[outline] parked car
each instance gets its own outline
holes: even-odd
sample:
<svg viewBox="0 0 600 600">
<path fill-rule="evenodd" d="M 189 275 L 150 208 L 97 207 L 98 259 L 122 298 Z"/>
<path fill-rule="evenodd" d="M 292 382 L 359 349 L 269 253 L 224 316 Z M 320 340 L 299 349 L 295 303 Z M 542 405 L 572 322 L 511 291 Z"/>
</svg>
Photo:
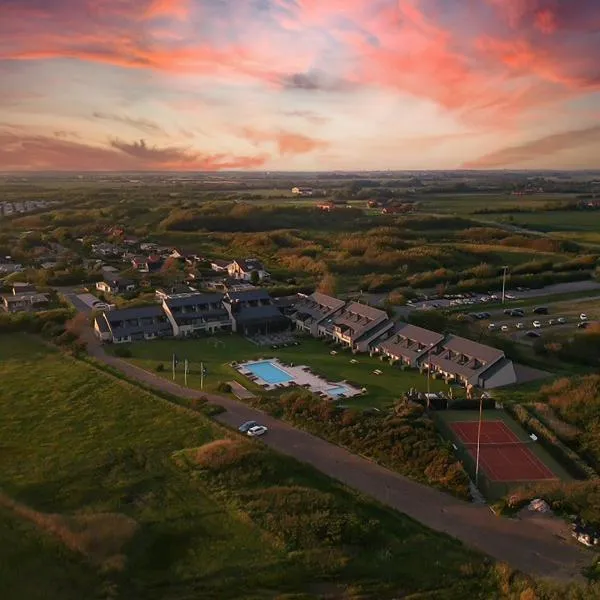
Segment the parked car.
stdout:
<svg viewBox="0 0 600 600">
<path fill-rule="evenodd" d="M 535 307 L 533 310 L 534 313 L 537 314 L 543 315 L 547 315 L 548 313 L 549 312 L 547 307 Z"/>
<path fill-rule="evenodd" d="M 519 322 L 517 323 L 516 323 L 515 327 L 518 329 L 524 329 L 524 323 L 520 322 Z"/>
<path fill-rule="evenodd" d="M 541 328 L 542 326 L 541 322 L 537 320 L 535 322 L 534 320 L 532 324 L 534 328 Z"/>
<path fill-rule="evenodd" d="M 480 314 L 482 319 L 489 319 L 491 316 L 492 315 L 488 312 L 483 312 L 481 313 Z"/>
<path fill-rule="evenodd" d="M 525 335 L 532 338 L 537 338 L 541 337 L 541 334 L 538 332 L 531 330 L 529 331 L 527 331 Z"/>
<path fill-rule="evenodd" d="M 559 317 L 557 320 L 557 323 L 561 324 L 565 324 L 567 321 L 567 319 L 563 317 Z"/>
<path fill-rule="evenodd" d="M 580 316 L 580 320 L 583 321 L 587 321 L 588 318 L 586 314 L 585 313 L 581 313 Z"/>
<path fill-rule="evenodd" d="M 501 330 L 501 331 L 505 332 L 509 330 L 509 329 L 508 325 L 502 325 Z"/>
<path fill-rule="evenodd" d="M 506 309 L 503 311 L 505 315 L 513 316 L 513 309 Z"/>
<path fill-rule="evenodd" d="M 577 326 L 578 328 L 585 329 L 587 328 L 589 323 L 587 321 L 583 321 L 577 324 Z"/>
<path fill-rule="evenodd" d="M 258 437 L 263 435 L 267 433 L 269 429 L 265 426 L 261 425 L 257 425 L 252 427 L 247 431 L 247 435 L 251 437 Z"/>
<path fill-rule="evenodd" d="M 548 325 L 552 326 L 556 324 L 558 322 L 554 319 L 550 319 L 548 322 Z"/>
<path fill-rule="evenodd" d="M 488 326 L 488 330 L 492 331 L 496 329 L 497 329 L 497 325 L 494 323 L 490 323 Z"/>
<path fill-rule="evenodd" d="M 244 423 L 238 428 L 238 431 L 242 433 L 246 433 L 253 427 L 257 426 L 259 424 L 255 421 L 248 421 Z"/>
</svg>

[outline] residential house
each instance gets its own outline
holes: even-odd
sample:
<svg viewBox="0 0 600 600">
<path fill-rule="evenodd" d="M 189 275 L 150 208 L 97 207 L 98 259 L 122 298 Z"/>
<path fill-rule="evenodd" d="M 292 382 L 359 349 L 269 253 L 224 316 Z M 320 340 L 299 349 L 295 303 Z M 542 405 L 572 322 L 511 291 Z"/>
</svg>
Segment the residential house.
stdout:
<svg viewBox="0 0 600 600">
<path fill-rule="evenodd" d="M 158 300 L 162 301 L 169 298 L 177 296 L 182 294 L 186 294 L 197 293 L 198 290 L 188 285 L 184 284 L 175 284 L 167 288 L 159 288 L 155 290 L 155 294 Z"/>
<path fill-rule="evenodd" d="M 224 298 L 224 302 L 231 319 L 233 331 L 244 335 L 267 334 L 290 328 L 290 322 L 274 303 L 270 295 L 264 289 L 254 288 L 249 290 L 235 291 L 228 291 Z"/>
<path fill-rule="evenodd" d="M 173 328 L 169 319 L 160 305 L 129 308 L 104 312 L 94 319 L 94 331 L 100 340 L 113 343 L 123 343 L 169 337 L 173 336 Z"/>
<path fill-rule="evenodd" d="M 294 306 L 295 312 L 291 317 L 294 324 L 297 329 L 308 333 L 315 337 L 323 334 L 319 330 L 319 326 L 325 319 L 330 318 L 341 310 L 345 305 L 345 301 L 318 292 L 316 292 L 308 296 L 300 293 Z"/>
<path fill-rule="evenodd" d="M 240 280 L 248 282 L 252 281 L 255 276 L 259 282 L 269 278 L 270 274 L 265 269 L 261 261 L 252 257 L 251 259 L 238 259 L 229 264 L 227 270 L 230 277 Z M 256 276 L 252 274 L 256 272 Z"/>
<path fill-rule="evenodd" d="M 223 295 L 216 293 L 183 293 L 185 294 L 174 295 L 164 299 L 162 307 L 170 322 L 173 330 L 173 334 L 177 337 L 186 337 L 206 333 L 213 334 L 217 332 L 231 330 L 231 322 L 229 314 L 223 303 Z"/>
<path fill-rule="evenodd" d="M 135 282 L 129 279 L 117 276 L 106 275 L 103 281 L 96 282 L 96 289 L 105 293 L 116 295 L 119 294 L 135 291 L 136 287 Z"/>
<path fill-rule="evenodd" d="M 307 187 L 294 187 L 290 190 L 294 195 L 303 196 L 313 196 L 314 192 L 315 191 L 311 188 Z"/>
<path fill-rule="evenodd" d="M 349 347 L 355 352 L 368 352 L 372 342 L 394 327 L 394 323 L 389 319 L 386 312 L 358 302 L 349 302 L 340 312 L 329 318 L 319 325 L 319 332 L 323 335 L 328 336 L 340 343 Z"/>
<path fill-rule="evenodd" d="M 150 242 L 141 242 L 139 246 L 141 251 L 146 252 L 153 252 L 157 251 L 158 247 L 158 244 Z"/>
<path fill-rule="evenodd" d="M 213 271 L 218 272 L 228 272 L 228 268 L 233 261 L 229 260 L 214 259 L 211 262 L 210 266 Z"/>
<path fill-rule="evenodd" d="M 49 301 L 48 295 L 37 293 L 28 293 L 26 294 L 8 295 L 2 296 L 2 306 L 5 311 L 10 313 L 21 312 L 34 312 L 48 309 Z"/>
<path fill-rule="evenodd" d="M 387 206 L 382 209 L 381 213 L 385 215 L 396 214 L 403 214 L 411 212 L 414 210 L 414 205 L 411 203 L 405 203 L 399 205 Z"/>
<path fill-rule="evenodd" d="M 37 291 L 35 285 L 25 282 L 12 282 L 12 295 L 21 295 L 25 294 L 34 293 Z"/>
<path fill-rule="evenodd" d="M 92 251 L 94 255 L 102 257 L 115 257 L 121 255 L 122 251 L 119 247 L 113 244 L 104 242 L 102 243 L 92 245 Z"/>
<path fill-rule="evenodd" d="M 418 367 L 421 360 L 428 352 L 433 352 L 445 339 L 445 335 L 406 323 L 399 323 L 385 335 L 380 338 L 374 343 L 373 350 L 379 353 L 393 361 L 412 367 Z"/>
<path fill-rule="evenodd" d="M 107 311 L 111 309 L 111 305 L 104 302 L 92 294 L 89 293 L 77 294 L 73 302 L 76 306 L 76 308 L 81 309 L 85 312 L 98 311 Z"/>
<path fill-rule="evenodd" d="M 8 257 L 6 258 L 0 258 L 0 274 L 8 274 L 16 272 L 21 272 L 24 270 L 22 264 L 16 263 Z"/>
<path fill-rule="evenodd" d="M 447 379 L 456 381 L 464 385 L 471 385 L 486 389 L 509 385 L 517 382 L 517 375 L 513 362 L 506 358 L 502 350 L 475 342 L 458 336 L 451 335 L 432 352 L 426 354 L 423 358 L 422 364 L 426 365 L 430 363 L 431 369 L 442 374 Z"/>
<path fill-rule="evenodd" d="M 155 254 L 147 256 L 137 256 L 132 259 L 132 264 L 134 268 L 143 273 L 149 273 L 159 271 L 163 264 L 163 259 L 159 256 Z"/>
</svg>

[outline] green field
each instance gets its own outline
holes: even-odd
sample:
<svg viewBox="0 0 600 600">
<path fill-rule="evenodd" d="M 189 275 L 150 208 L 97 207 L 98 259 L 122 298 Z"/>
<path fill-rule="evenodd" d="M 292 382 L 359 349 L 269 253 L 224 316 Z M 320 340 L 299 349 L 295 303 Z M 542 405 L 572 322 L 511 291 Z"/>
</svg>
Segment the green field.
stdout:
<svg viewBox="0 0 600 600">
<path fill-rule="evenodd" d="M 213 338 L 204 338 L 193 340 L 161 340 L 131 344 L 127 346 L 132 352 L 131 362 L 150 371 L 156 371 L 157 365 L 162 364 L 165 371 L 156 373 L 166 378 L 172 378 L 172 357 L 175 353 L 179 360 L 176 376 L 178 382 L 183 383 L 183 360 L 187 358 L 190 365 L 188 386 L 201 389 L 200 362 L 204 364 L 207 374 L 204 381 L 204 391 L 216 393 L 219 382 L 235 379 L 249 389 L 258 392 L 265 392 L 228 365 L 233 361 L 239 362 L 261 358 L 279 358 L 283 363 L 309 366 L 315 372 L 333 382 L 345 380 L 367 388 L 367 393 L 355 399 L 345 399 L 344 404 L 365 408 L 388 406 L 412 387 L 426 392 L 427 379 L 416 370 L 403 371 L 368 355 L 357 356 L 358 364 L 349 363 L 353 356 L 350 352 L 339 351 L 335 356 L 330 355 L 331 348 L 319 340 L 301 338 L 300 345 L 275 350 L 258 347 L 240 336 L 232 335 Z M 441 381 L 431 378 L 430 385 L 432 391 L 447 390 L 448 386 Z M 110 352 L 118 351 L 117 346 L 107 347 Z M 383 372 L 380 376 L 372 372 L 377 369 Z"/>
<path fill-rule="evenodd" d="M 47 349 L 31 338 L 13 334 L 0 338 L 0 420 L 3 429 L 0 444 L 0 513 L 2 598 L 8 600 L 91 598 L 132 599 L 284 599 L 286 593 L 303 592 L 302 598 L 320 598 L 325 590 L 340 597 L 385 598 L 422 591 L 432 598 L 488 598 L 496 596 L 495 578 L 480 556 L 446 536 L 435 534 L 400 514 L 378 507 L 294 460 L 268 451 L 263 445 L 233 436 L 236 441 L 218 442 L 233 445 L 240 455 L 224 463 L 222 453 L 209 463 L 209 470 L 182 466 L 176 457 L 201 455 L 206 443 L 227 435 L 201 415 L 173 405 L 137 387 L 99 372 L 90 366 Z M 436 556 L 436 569 L 429 568 L 431 554 Z"/>
<path fill-rule="evenodd" d="M 479 411 L 455 410 L 434 412 L 435 420 L 442 434 L 458 446 L 457 454 L 471 475 L 474 473 L 474 460 L 454 434 L 449 426 L 452 422 L 477 421 L 479 417 Z M 505 411 L 501 410 L 483 410 L 483 421 L 503 421 L 510 430 L 521 440 L 529 443 L 531 440 L 521 426 L 509 415 Z M 562 480 L 571 481 L 573 477 L 538 443 L 528 445 L 532 452 Z M 493 501 L 505 496 L 510 490 L 511 484 L 503 482 L 494 482 L 487 479 L 484 473 L 480 473 L 480 488 L 488 500 Z"/>
<path fill-rule="evenodd" d="M 552 233 L 569 235 L 570 239 L 577 241 L 577 234 L 580 232 L 586 232 L 597 233 L 600 228 L 600 211 L 553 211 L 551 212 L 519 213 L 503 213 L 491 215 L 485 215 L 485 217 L 494 220 L 505 222 L 530 229 Z"/>
</svg>

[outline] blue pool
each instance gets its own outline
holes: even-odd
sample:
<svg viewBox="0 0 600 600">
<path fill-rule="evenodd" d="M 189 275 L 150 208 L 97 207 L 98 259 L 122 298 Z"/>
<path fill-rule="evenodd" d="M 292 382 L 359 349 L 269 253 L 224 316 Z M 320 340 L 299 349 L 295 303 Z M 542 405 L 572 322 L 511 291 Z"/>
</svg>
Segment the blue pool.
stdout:
<svg viewBox="0 0 600 600">
<path fill-rule="evenodd" d="M 326 390 L 326 393 L 330 396 L 334 398 L 336 398 L 342 395 L 347 395 L 348 393 L 348 389 L 344 386 L 335 386 L 337 387 L 330 388 Z"/>
<path fill-rule="evenodd" d="M 290 374 L 269 361 L 262 361 L 245 365 L 246 369 L 258 378 L 259 378 L 271 385 L 285 383 L 295 380 Z"/>
</svg>

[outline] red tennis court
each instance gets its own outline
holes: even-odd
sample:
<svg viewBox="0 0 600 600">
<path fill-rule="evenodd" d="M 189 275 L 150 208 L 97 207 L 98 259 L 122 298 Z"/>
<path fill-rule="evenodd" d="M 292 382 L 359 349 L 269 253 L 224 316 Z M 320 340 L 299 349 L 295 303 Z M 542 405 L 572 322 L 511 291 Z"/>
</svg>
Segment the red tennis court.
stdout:
<svg viewBox="0 0 600 600">
<path fill-rule="evenodd" d="M 481 426 L 480 449 L 479 459 L 480 467 L 490 480 L 497 481 L 512 482 L 557 479 L 555 475 L 532 453 L 527 444 L 521 440 L 501 421 L 482 421 Z M 473 421 L 451 423 L 450 426 L 457 437 L 465 446 L 475 460 L 477 448 L 478 421 Z"/>
</svg>

